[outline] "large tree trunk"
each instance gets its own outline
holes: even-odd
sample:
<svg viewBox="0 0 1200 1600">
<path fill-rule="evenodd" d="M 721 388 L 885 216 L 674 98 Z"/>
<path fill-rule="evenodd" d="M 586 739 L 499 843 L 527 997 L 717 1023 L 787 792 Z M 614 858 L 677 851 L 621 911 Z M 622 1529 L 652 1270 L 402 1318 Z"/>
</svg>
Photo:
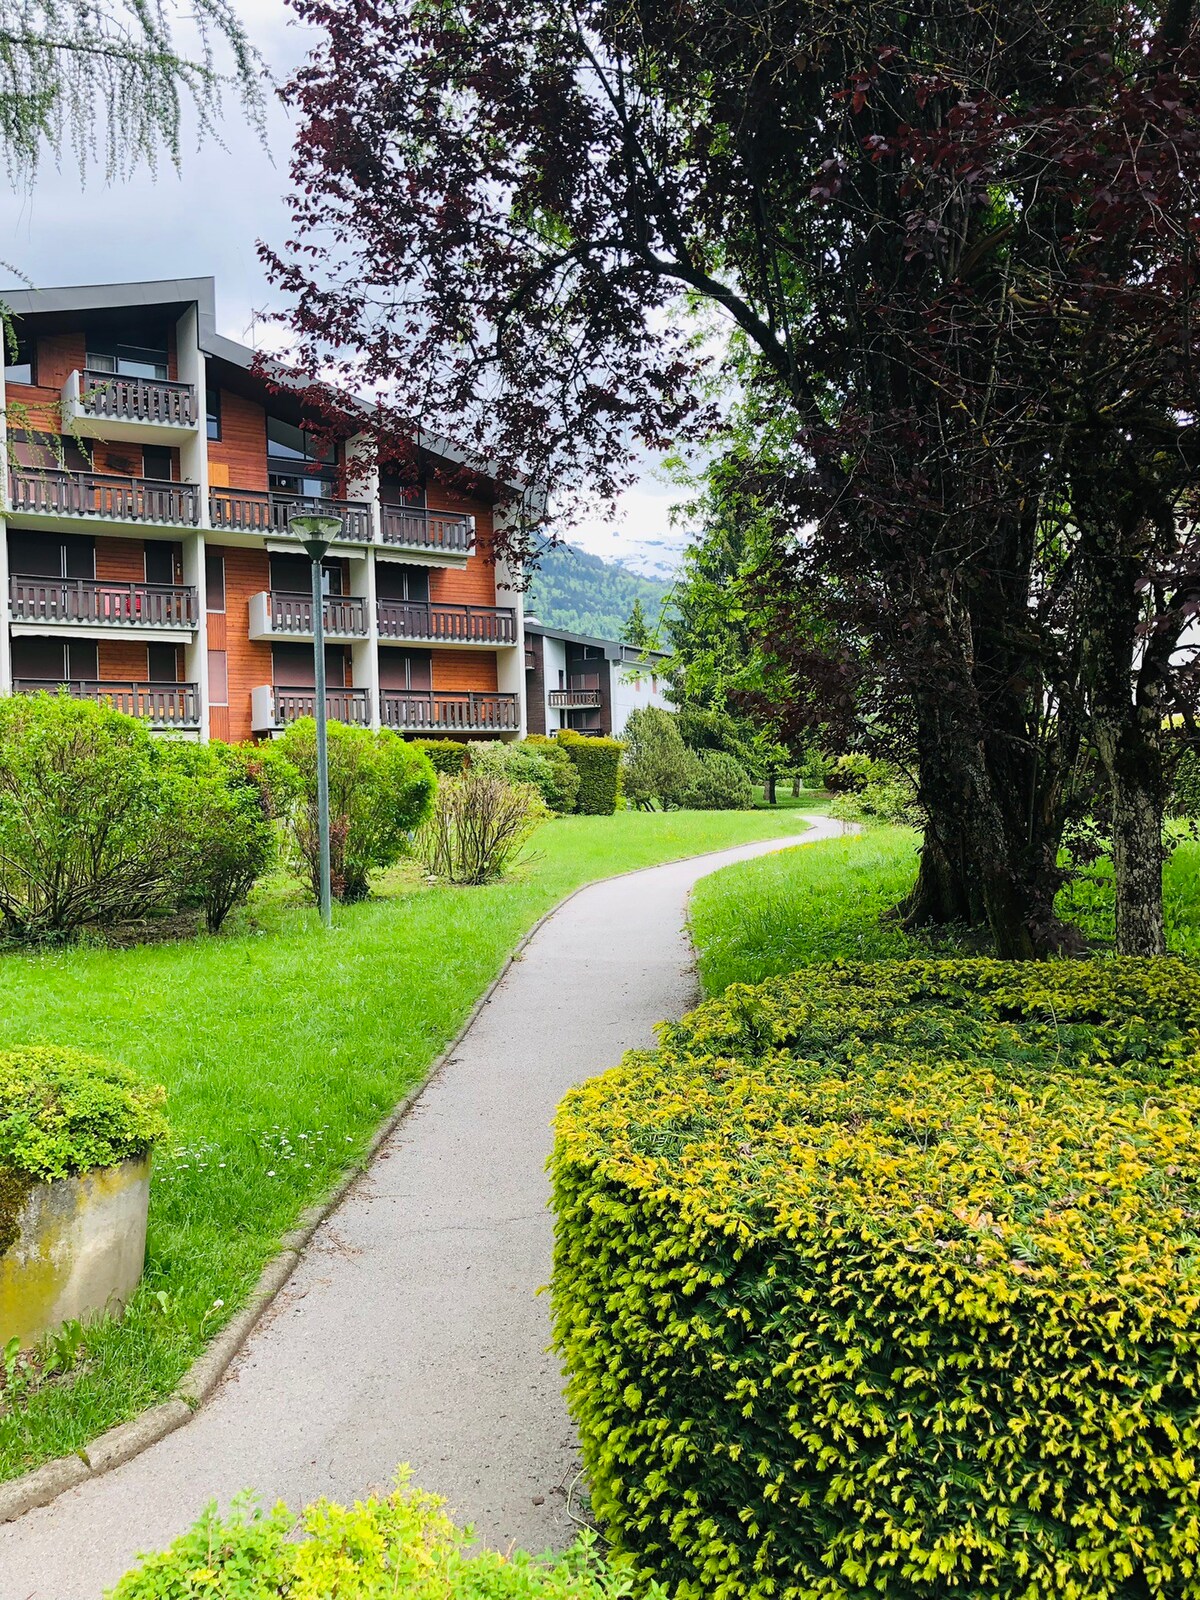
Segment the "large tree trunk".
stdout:
<svg viewBox="0 0 1200 1600">
<path fill-rule="evenodd" d="M 1116 946 L 1119 955 L 1158 956 L 1166 953 L 1162 874 L 1163 870 L 1162 829 L 1164 807 L 1162 795 L 1151 782 L 1118 778 L 1112 785 L 1112 840 L 1115 894 Z"/>
</svg>

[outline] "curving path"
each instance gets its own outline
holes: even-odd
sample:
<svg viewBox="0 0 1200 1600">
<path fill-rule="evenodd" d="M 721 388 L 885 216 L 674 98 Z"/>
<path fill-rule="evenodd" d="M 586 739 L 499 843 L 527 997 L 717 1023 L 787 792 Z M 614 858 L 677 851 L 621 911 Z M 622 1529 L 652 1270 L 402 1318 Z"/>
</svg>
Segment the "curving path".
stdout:
<svg viewBox="0 0 1200 1600">
<path fill-rule="evenodd" d="M 696 997 L 684 916 L 693 882 L 728 863 L 846 832 L 840 823 L 809 817 L 807 835 L 739 847 L 591 885 L 558 909 L 535 935 L 440 1073 L 327 1223 L 214 1395 L 194 1419 L 127 1464 L 0 1528 L 1 1600 L 94 1600 L 132 1564 L 136 1552 L 169 1544 L 215 1496 L 223 1503 L 246 1484 L 295 1508 L 318 1495 L 349 1501 L 389 1481 L 397 1462 L 411 1462 L 416 1483 L 437 1492 L 494 1547 L 561 1548 L 573 1535 L 567 1496 L 578 1469 L 557 1363 L 548 1350 L 548 1306 L 535 1292 L 549 1276 L 552 1231 L 544 1169 L 554 1108 L 569 1086 L 615 1063 L 626 1048 L 650 1043 L 655 1021 L 682 1013 Z"/>
</svg>

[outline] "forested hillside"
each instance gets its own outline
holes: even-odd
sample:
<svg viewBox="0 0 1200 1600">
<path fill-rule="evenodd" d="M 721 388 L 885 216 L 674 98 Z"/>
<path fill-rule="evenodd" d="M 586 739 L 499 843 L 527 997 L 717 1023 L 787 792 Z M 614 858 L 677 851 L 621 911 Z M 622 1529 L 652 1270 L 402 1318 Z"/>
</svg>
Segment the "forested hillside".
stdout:
<svg viewBox="0 0 1200 1600">
<path fill-rule="evenodd" d="M 639 574 L 565 543 L 544 553 L 526 599 L 526 610 L 550 627 L 608 638 L 617 638 L 635 602 L 639 598 L 650 629 L 657 629 L 661 612 L 672 585 Z M 667 644 L 663 629 L 658 636 Z"/>
</svg>

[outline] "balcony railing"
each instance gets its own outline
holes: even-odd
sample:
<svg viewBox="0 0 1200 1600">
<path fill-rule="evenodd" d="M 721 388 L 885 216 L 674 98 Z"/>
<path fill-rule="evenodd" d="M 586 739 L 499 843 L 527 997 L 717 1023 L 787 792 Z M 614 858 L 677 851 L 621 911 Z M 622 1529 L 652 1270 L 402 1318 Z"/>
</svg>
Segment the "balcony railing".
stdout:
<svg viewBox="0 0 1200 1600">
<path fill-rule="evenodd" d="M 328 719 L 365 726 L 370 724 L 370 698 L 367 690 L 329 688 L 326 692 L 326 714 Z M 285 726 L 299 719 L 315 715 L 316 689 L 273 686 L 271 691 L 274 725 Z"/>
<path fill-rule="evenodd" d="M 427 510 L 421 507 L 386 505 L 382 507 L 382 535 L 384 543 L 420 551 L 431 551 L 466 556 L 473 550 L 475 540 L 474 519 L 469 517 Z"/>
<path fill-rule="evenodd" d="M 513 645 L 517 637 L 515 609 L 382 599 L 377 604 L 380 637 L 399 639 L 478 644 Z"/>
<path fill-rule="evenodd" d="M 313 631 L 313 607 L 312 596 L 273 590 L 269 594 L 269 608 L 272 632 L 312 636 Z M 366 599 L 360 597 L 342 596 L 326 596 L 323 603 L 322 618 L 324 631 L 329 635 L 365 637 L 370 633 Z"/>
<path fill-rule="evenodd" d="M 594 709 L 602 706 L 602 697 L 599 689 L 567 689 L 550 691 L 548 698 L 549 706 L 553 709 Z"/>
<path fill-rule="evenodd" d="M 151 584 L 143 582 L 112 583 L 78 578 L 51 579 L 44 577 L 15 575 L 10 578 L 10 615 L 13 622 L 77 624 L 121 629 L 138 627 L 187 631 L 196 628 L 198 611 L 197 590 L 192 586 Z"/>
<path fill-rule="evenodd" d="M 197 525 L 199 514 L 199 497 L 196 485 L 143 478 L 132 478 L 35 468 L 18 468 L 9 473 L 10 511 L 97 518 L 121 522 L 143 522 L 188 526 Z"/>
<path fill-rule="evenodd" d="M 65 680 L 61 683 L 46 680 L 18 679 L 13 682 L 16 693 L 54 692 L 64 686 L 72 697 L 97 701 L 129 715 L 145 719 L 153 729 L 189 731 L 200 729 L 200 720 L 198 687 L 193 683 L 153 683 Z"/>
<path fill-rule="evenodd" d="M 370 543 L 372 538 L 370 508 L 366 502 L 308 497 L 277 492 L 216 488 L 210 490 L 210 518 L 213 528 L 268 535 L 288 535 L 290 519 L 295 515 L 323 515 L 341 517 L 342 529 L 339 538 L 348 541 Z"/>
<path fill-rule="evenodd" d="M 434 691 L 383 691 L 381 698 L 381 719 L 383 726 L 403 731 L 422 731 L 431 729 L 465 731 L 515 731 L 519 725 L 518 697 L 512 694 L 467 692 L 457 693 Z"/>
<path fill-rule="evenodd" d="M 188 383 L 131 377 L 85 368 L 79 374 L 79 407 L 89 417 L 192 428 L 197 422 L 196 392 L 194 386 Z"/>
</svg>

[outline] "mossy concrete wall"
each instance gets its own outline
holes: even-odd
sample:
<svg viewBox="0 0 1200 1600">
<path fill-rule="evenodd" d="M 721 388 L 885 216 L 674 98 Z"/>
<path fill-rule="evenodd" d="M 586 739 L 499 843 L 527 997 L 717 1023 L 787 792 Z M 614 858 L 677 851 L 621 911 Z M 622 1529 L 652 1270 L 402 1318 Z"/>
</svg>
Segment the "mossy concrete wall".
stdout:
<svg viewBox="0 0 1200 1600">
<path fill-rule="evenodd" d="M 144 1265 L 149 1187 L 150 1159 L 148 1155 L 115 1166 L 31 1187 L 19 1212 L 17 1238 L 0 1257 L 0 1346 L 16 1334 L 24 1348 L 65 1322 L 121 1309 L 137 1284 Z"/>
</svg>

